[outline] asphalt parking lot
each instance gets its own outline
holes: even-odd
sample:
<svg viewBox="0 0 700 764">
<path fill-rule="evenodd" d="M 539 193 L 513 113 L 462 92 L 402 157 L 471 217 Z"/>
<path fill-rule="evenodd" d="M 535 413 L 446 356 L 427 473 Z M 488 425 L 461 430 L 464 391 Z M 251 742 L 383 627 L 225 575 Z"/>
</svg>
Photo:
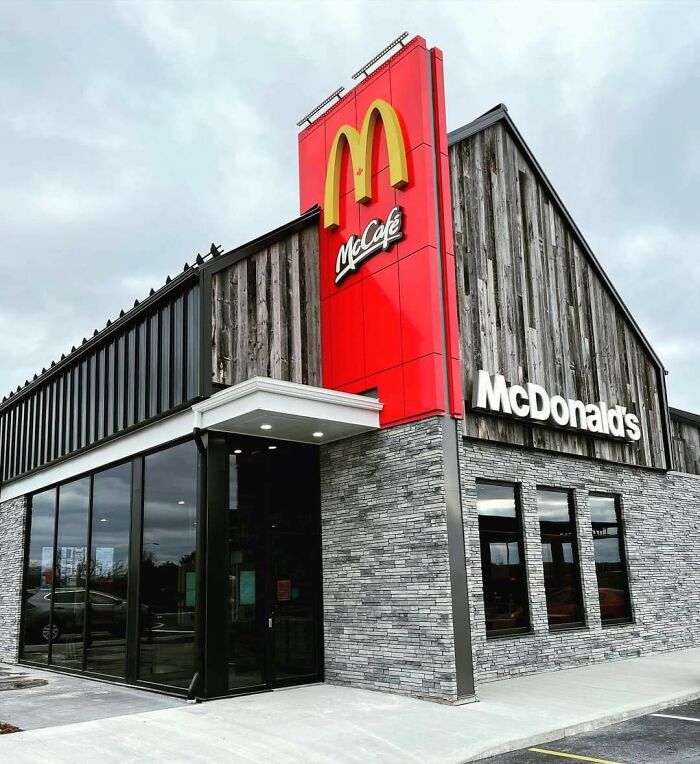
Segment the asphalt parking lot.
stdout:
<svg viewBox="0 0 700 764">
<path fill-rule="evenodd" d="M 596 764 L 697 764 L 700 760 L 700 699 L 683 705 L 671 706 L 656 713 L 636 718 L 592 732 L 565 738 L 530 748 L 482 760 L 483 764 L 546 764 L 586 762 Z"/>
</svg>

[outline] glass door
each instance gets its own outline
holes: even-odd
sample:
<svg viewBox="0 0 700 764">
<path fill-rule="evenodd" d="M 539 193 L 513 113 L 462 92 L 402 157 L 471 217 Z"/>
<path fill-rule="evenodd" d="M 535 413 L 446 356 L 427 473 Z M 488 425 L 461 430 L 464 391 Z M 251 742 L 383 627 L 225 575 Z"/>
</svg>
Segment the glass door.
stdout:
<svg viewBox="0 0 700 764">
<path fill-rule="evenodd" d="M 270 495 L 268 518 L 270 530 L 270 608 L 272 620 L 272 680 L 275 685 L 293 684 L 318 675 L 320 671 L 320 563 L 319 502 L 317 489 L 318 471 L 315 450 L 296 447 L 278 455 L 276 449 L 270 456 L 269 473 Z"/>
<path fill-rule="evenodd" d="M 229 448 L 227 629 L 228 633 L 228 692 L 261 689 L 313 680 L 320 676 L 320 526 L 317 451 L 313 447 L 248 438 L 231 439 Z"/>
<path fill-rule="evenodd" d="M 267 610 L 264 575 L 265 567 L 265 455 L 259 447 L 235 448 L 229 458 L 228 559 L 228 691 L 267 685 L 268 681 L 266 674 L 266 654 Z"/>
</svg>

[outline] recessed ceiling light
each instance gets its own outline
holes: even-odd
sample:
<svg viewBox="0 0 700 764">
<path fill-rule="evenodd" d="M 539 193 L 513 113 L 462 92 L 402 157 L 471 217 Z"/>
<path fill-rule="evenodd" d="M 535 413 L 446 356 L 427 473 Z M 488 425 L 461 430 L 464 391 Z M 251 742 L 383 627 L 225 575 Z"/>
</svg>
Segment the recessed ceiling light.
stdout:
<svg viewBox="0 0 700 764">
<path fill-rule="evenodd" d="M 277 446 L 273 445 L 271 445 L 267 447 L 269 448 L 267 449 L 272 450 L 276 450 L 277 448 Z"/>
<path fill-rule="evenodd" d="M 102 518 L 101 517 L 100 522 L 107 522 L 107 519 L 106 518 Z"/>
<path fill-rule="evenodd" d="M 185 503 L 185 501 L 181 500 L 176 503 L 179 505 L 184 505 Z"/>
<path fill-rule="evenodd" d="M 313 433 L 313 437 L 318 438 L 323 437 L 324 433 L 319 431 L 317 431 Z"/>
<path fill-rule="evenodd" d="M 268 424 L 262 424 L 261 426 L 260 424 L 260 429 L 264 430 L 268 430 L 272 429 L 272 425 Z"/>
<path fill-rule="evenodd" d="M 235 449 L 233 453 L 238 455 L 242 453 L 242 450 L 240 449 Z"/>
</svg>

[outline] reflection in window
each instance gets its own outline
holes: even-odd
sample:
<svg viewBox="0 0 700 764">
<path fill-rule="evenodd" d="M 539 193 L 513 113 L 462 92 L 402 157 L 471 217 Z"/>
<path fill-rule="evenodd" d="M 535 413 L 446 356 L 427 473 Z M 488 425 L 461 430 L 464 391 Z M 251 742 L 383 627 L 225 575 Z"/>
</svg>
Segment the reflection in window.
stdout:
<svg viewBox="0 0 700 764">
<path fill-rule="evenodd" d="M 131 491 L 131 464 L 127 463 L 96 474 L 94 478 L 90 576 L 89 619 L 86 669 L 91 672 L 122 678 L 125 674 L 128 561 Z"/>
<path fill-rule="evenodd" d="M 50 631 L 50 605 L 53 571 L 53 553 L 56 493 L 55 489 L 36 494 L 32 498 L 28 532 L 29 536 L 28 554 L 24 584 L 24 625 L 22 659 L 30 661 L 46 664 L 48 659 L 48 650 Z"/>
<path fill-rule="evenodd" d="M 479 482 L 476 487 L 486 626 L 487 635 L 495 635 L 499 633 L 517 633 L 527 631 L 530 625 L 527 592 L 526 572 L 522 550 L 522 528 L 513 485 L 495 484 Z"/>
<path fill-rule="evenodd" d="M 194 622 L 196 586 L 195 578 L 197 453 L 195 443 L 189 442 L 145 457 L 143 531 L 140 584 L 140 644 L 139 679 L 155 683 L 187 688 L 194 674 Z"/>
<path fill-rule="evenodd" d="M 85 607 L 85 593 L 87 566 L 87 536 L 90 488 L 90 478 L 85 478 L 59 487 L 59 497 L 57 539 L 55 567 L 55 588 L 53 602 L 51 664 L 82 670 L 83 656 L 83 638 Z"/>
<path fill-rule="evenodd" d="M 537 498 L 548 617 L 550 628 L 562 627 L 582 624 L 584 620 L 580 576 L 577 554 L 577 545 L 575 523 L 568 492 L 540 489 L 537 493 Z"/>
<path fill-rule="evenodd" d="M 594 551 L 602 623 L 611 623 L 631 620 L 631 610 L 627 575 L 619 504 L 615 497 L 590 494 L 589 501 L 593 533 Z"/>
</svg>

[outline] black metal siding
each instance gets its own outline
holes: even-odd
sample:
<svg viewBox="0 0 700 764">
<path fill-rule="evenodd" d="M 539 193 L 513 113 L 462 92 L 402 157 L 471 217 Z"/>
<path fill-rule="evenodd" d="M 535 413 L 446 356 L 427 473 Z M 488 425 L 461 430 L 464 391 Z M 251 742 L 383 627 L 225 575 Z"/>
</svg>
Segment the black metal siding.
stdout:
<svg viewBox="0 0 700 764">
<path fill-rule="evenodd" d="M 0 407 L 0 481 L 8 481 L 163 414 L 199 397 L 199 283 L 191 281 L 136 316 L 100 342 L 77 352 L 74 361 L 65 363 L 11 398 Z"/>
</svg>

